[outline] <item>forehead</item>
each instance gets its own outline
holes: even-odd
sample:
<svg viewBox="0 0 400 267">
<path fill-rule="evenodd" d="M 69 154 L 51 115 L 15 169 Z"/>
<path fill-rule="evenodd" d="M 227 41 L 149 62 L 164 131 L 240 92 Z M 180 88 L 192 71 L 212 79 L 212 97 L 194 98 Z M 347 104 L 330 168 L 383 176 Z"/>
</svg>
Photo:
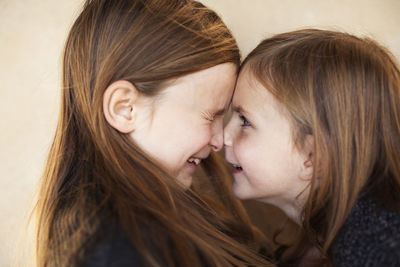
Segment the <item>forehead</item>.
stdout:
<svg viewBox="0 0 400 267">
<path fill-rule="evenodd" d="M 175 80 L 175 83 L 190 83 L 196 85 L 204 85 L 222 82 L 236 77 L 236 65 L 232 63 L 224 63 L 205 69 L 186 75 Z"/>
<path fill-rule="evenodd" d="M 232 106 L 234 110 L 244 110 L 249 115 L 260 117 L 282 116 L 286 113 L 286 109 L 282 105 L 264 85 L 260 83 L 251 71 L 245 68 L 240 72 L 235 90 L 232 102 Z"/>
<path fill-rule="evenodd" d="M 199 105 L 209 107 L 214 106 L 223 107 L 228 104 L 231 98 L 236 80 L 236 65 L 232 63 L 225 63 L 184 76 L 174 80 L 167 84 L 164 94 L 168 97 L 179 99 L 182 102 L 184 102 L 188 105 Z"/>
<path fill-rule="evenodd" d="M 235 90 L 233 100 L 233 106 L 237 105 L 254 106 L 258 106 L 262 107 L 267 104 L 271 104 L 271 100 L 268 96 L 268 91 L 263 85 L 259 83 L 255 76 L 251 73 L 252 72 L 245 67 L 240 73 Z"/>
</svg>

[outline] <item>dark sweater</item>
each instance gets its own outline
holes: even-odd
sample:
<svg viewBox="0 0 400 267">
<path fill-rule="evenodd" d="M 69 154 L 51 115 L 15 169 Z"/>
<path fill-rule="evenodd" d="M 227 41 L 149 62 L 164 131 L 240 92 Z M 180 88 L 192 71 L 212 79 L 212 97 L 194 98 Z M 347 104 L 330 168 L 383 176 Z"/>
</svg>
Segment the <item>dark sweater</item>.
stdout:
<svg viewBox="0 0 400 267">
<path fill-rule="evenodd" d="M 335 254 L 335 266 L 340 267 L 400 267 L 400 213 L 384 207 L 377 202 L 369 198 L 364 197 L 357 202 L 339 233 Z"/>
<path fill-rule="evenodd" d="M 122 232 L 118 232 L 110 238 L 99 244 L 94 248 L 94 251 L 86 258 L 84 266 L 87 267 L 139 267 L 143 265 L 137 252 L 132 246 L 129 240 Z"/>
<path fill-rule="evenodd" d="M 145 266 L 142 257 L 137 250 L 131 243 L 127 233 L 116 223 L 105 226 L 103 230 L 93 239 L 98 241 L 93 242 L 92 249 L 86 257 L 82 266 L 87 267 L 140 267 Z M 163 237 L 154 237 L 152 233 L 149 231 L 148 227 L 152 227 L 152 223 L 145 226 L 141 226 L 141 232 L 143 241 L 147 243 L 151 249 L 150 253 L 161 266 L 166 266 L 167 261 L 164 257 L 165 251 L 158 245 L 160 238 L 168 238 L 168 234 Z M 172 243 L 171 242 L 169 254 L 175 262 L 174 261 L 174 266 L 183 266 L 179 264 L 179 260 L 175 254 Z"/>
</svg>

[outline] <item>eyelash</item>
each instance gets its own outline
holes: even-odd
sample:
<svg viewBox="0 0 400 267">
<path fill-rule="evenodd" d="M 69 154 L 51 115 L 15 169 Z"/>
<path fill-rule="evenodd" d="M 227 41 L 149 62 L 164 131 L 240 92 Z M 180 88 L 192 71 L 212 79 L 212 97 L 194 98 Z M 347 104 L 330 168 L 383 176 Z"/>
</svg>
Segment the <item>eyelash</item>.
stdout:
<svg viewBox="0 0 400 267">
<path fill-rule="evenodd" d="M 239 119 L 240 118 L 242 122 L 241 127 L 247 127 L 252 125 L 250 123 L 247 119 L 247 118 L 242 115 L 239 115 Z"/>
</svg>

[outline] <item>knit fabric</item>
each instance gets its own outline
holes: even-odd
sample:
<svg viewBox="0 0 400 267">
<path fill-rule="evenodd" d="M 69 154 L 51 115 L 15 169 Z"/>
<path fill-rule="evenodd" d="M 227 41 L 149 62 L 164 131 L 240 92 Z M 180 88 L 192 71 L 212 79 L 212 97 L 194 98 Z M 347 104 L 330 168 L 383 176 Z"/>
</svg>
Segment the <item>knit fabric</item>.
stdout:
<svg viewBox="0 0 400 267">
<path fill-rule="evenodd" d="M 361 198 L 356 204 L 341 230 L 338 237 L 335 255 L 335 266 L 342 267 L 400 267 L 400 213 L 391 210 L 368 198 Z"/>
<path fill-rule="evenodd" d="M 137 251 L 132 247 L 130 243 L 128 238 L 120 232 L 111 237 L 110 239 L 105 242 L 98 244 L 93 252 L 87 258 L 82 266 L 89 267 L 138 267 L 143 265 Z"/>
</svg>

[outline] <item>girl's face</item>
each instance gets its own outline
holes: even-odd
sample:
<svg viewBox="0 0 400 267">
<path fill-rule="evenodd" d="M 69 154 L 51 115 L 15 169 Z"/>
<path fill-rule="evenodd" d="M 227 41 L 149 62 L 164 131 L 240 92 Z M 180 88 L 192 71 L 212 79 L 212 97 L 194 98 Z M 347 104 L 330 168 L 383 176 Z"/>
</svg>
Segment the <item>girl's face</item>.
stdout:
<svg viewBox="0 0 400 267">
<path fill-rule="evenodd" d="M 307 192 L 298 197 L 307 187 L 309 179 L 304 178 L 313 172 L 307 160 L 308 156 L 299 152 L 294 146 L 290 123 L 282 113 L 283 109 L 268 90 L 261 85 L 247 69 L 244 69 L 239 76 L 232 103 L 233 112 L 232 117 L 225 129 L 224 137 L 226 160 L 234 166 L 234 181 L 233 190 L 235 195 L 241 199 L 255 199 L 275 205 L 282 209 L 288 216 L 297 221 Z"/>
<path fill-rule="evenodd" d="M 223 147 L 223 116 L 231 99 L 236 79 L 236 66 L 232 63 L 225 63 L 177 79 L 170 82 L 160 95 L 149 98 L 147 112 L 143 112 L 137 115 L 137 128 L 130 134 L 137 144 L 166 168 L 172 175 L 176 176 L 179 182 L 186 188 L 190 187 L 192 180 L 192 176 L 198 164 L 209 155 L 211 149 L 218 151 Z"/>
</svg>

